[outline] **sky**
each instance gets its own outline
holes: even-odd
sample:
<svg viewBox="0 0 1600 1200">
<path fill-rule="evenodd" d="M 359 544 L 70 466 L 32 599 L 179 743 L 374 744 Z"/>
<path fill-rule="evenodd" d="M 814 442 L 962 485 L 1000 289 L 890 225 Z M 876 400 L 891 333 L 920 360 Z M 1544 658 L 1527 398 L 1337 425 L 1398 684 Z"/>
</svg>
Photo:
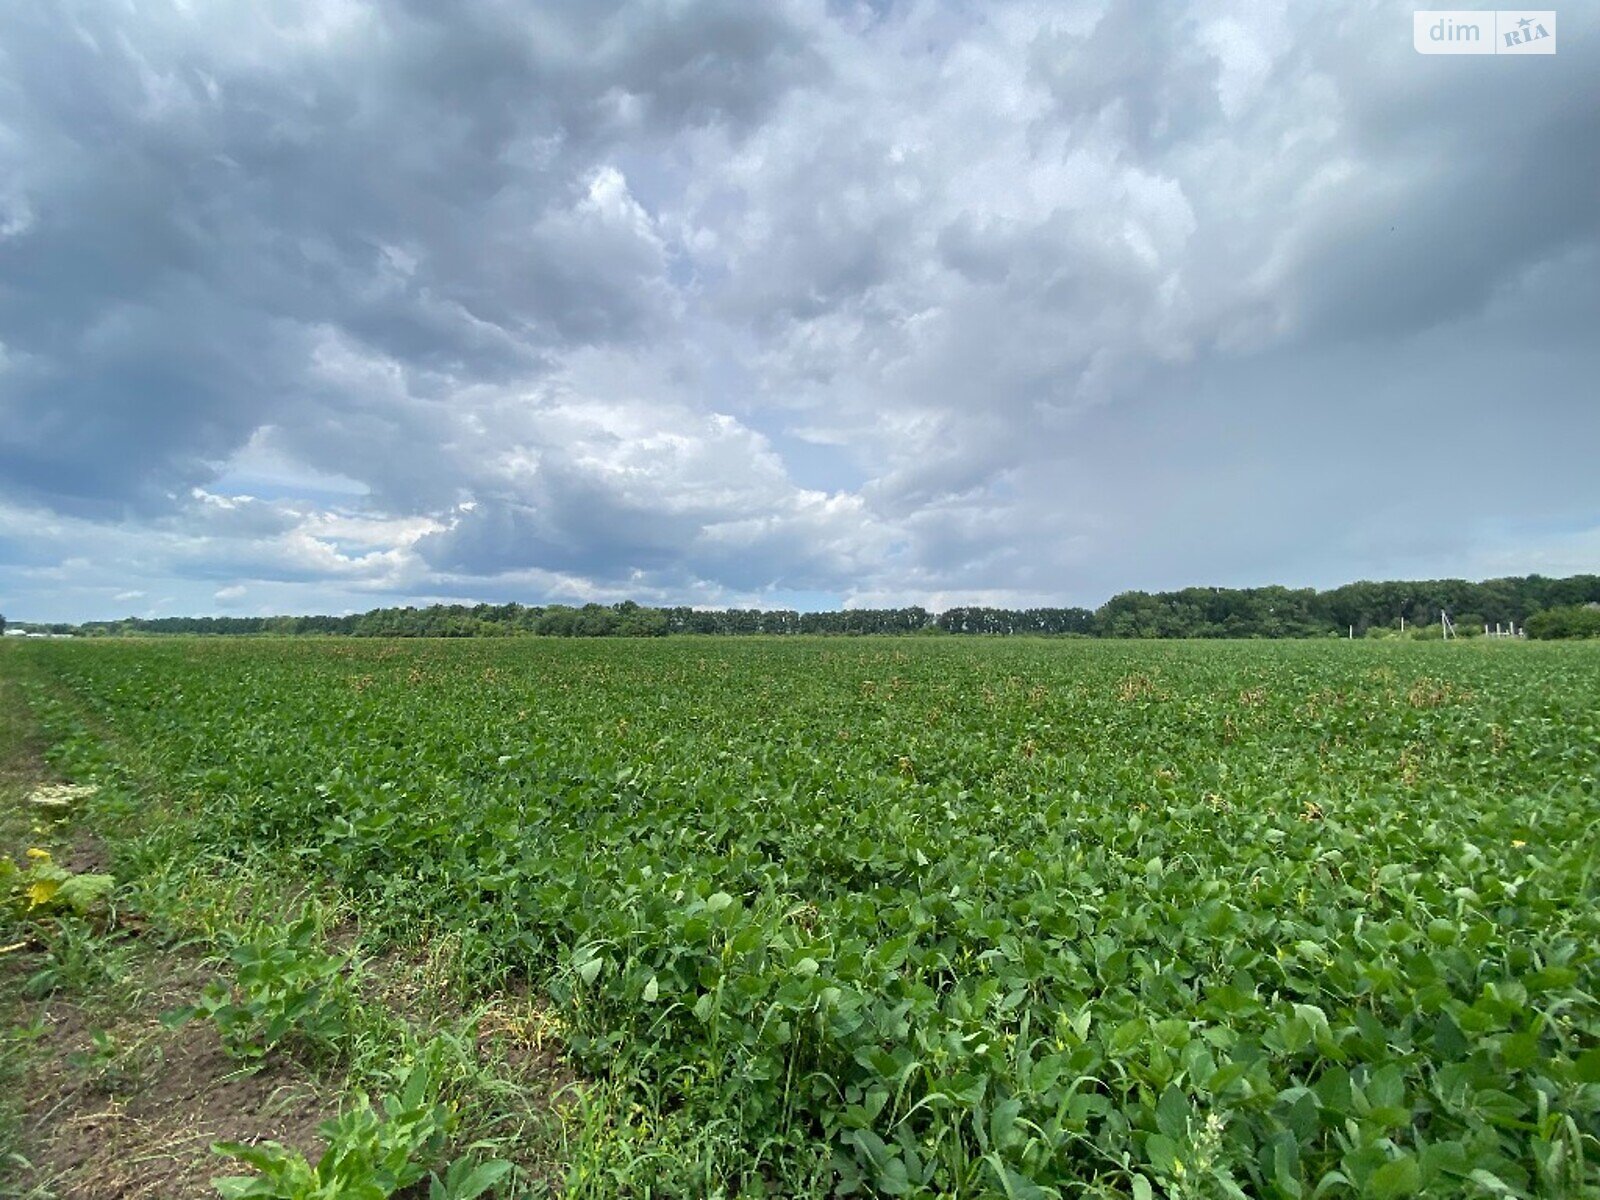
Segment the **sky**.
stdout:
<svg viewBox="0 0 1600 1200">
<path fill-rule="evenodd" d="M 1418 55 L 1410 8 L 1384 3 L 750 0 L 458 0 L 11 0 L 0 6 L 0 610 L 13 620 L 356 611 L 408 602 L 644 602 L 703 606 L 1096 605 L 1122 589 L 1599 571 L 1600 557 L 1600 4 L 1558 8 L 1555 55 Z"/>
</svg>

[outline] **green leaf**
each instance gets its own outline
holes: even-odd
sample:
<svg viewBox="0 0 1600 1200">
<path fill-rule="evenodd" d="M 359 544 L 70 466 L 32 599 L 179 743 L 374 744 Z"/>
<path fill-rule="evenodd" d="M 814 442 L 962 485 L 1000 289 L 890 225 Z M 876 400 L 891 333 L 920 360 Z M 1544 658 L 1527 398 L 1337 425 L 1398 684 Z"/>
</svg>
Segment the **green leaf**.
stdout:
<svg viewBox="0 0 1600 1200">
<path fill-rule="evenodd" d="M 1173 1167 L 1179 1156 L 1178 1145 L 1173 1139 L 1163 1134 L 1158 1133 L 1147 1136 L 1145 1146 L 1146 1160 L 1162 1174 L 1171 1174 Z"/>
<path fill-rule="evenodd" d="M 1494 1174 L 1482 1168 L 1472 1170 L 1469 1174 L 1468 1178 L 1496 1195 L 1515 1197 L 1519 1196 L 1518 1192 Z"/>
<path fill-rule="evenodd" d="M 452 1181 L 450 1189 L 446 1194 L 446 1200 L 474 1200 L 503 1179 L 512 1170 L 512 1163 L 502 1160 L 489 1160 L 478 1165 L 459 1182 Z"/>
<path fill-rule="evenodd" d="M 991 1140 L 997 1149 L 1005 1149 L 1012 1143 L 1015 1128 L 1023 1103 L 1020 1097 L 1013 1096 L 996 1103 L 991 1111 L 989 1124 Z"/>
<path fill-rule="evenodd" d="M 267 1181 L 260 1176 L 233 1176 L 229 1177 L 214 1177 L 211 1181 L 212 1186 L 219 1192 L 223 1200 L 247 1200 L 251 1197 L 269 1196 L 273 1194 Z"/>
<path fill-rule="evenodd" d="M 1298 1142 L 1291 1134 L 1283 1133 L 1274 1138 L 1272 1144 L 1273 1182 L 1284 1195 L 1293 1198 L 1301 1197 L 1304 1190 L 1299 1178 L 1300 1167 Z"/>
<path fill-rule="evenodd" d="M 186 1006 L 164 1011 L 158 1017 L 160 1024 L 166 1028 L 172 1029 L 182 1026 L 200 1014 L 201 1009 L 195 1006 Z"/>
<path fill-rule="evenodd" d="M 1374 1200 L 1393 1200 L 1397 1197 L 1412 1195 L 1421 1187 L 1422 1175 L 1419 1163 L 1414 1157 L 1408 1155 L 1387 1162 L 1374 1171 L 1368 1181 L 1368 1195 Z"/>
<path fill-rule="evenodd" d="M 885 1194 L 893 1196 L 905 1195 L 912 1190 L 905 1162 L 898 1157 L 889 1157 L 879 1166 L 876 1179 L 877 1188 Z"/>
<path fill-rule="evenodd" d="M 1173 1139 L 1182 1140 L 1187 1134 L 1191 1109 L 1188 1099 L 1181 1089 L 1175 1086 L 1169 1086 L 1162 1094 L 1156 1110 L 1156 1119 L 1159 1132 Z"/>
<path fill-rule="evenodd" d="M 1530 1031 L 1507 1035 L 1501 1044 L 1501 1055 L 1506 1066 L 1514 1070 L 1524 1070 L 1533 1066 L 1539 1059 L 1539 1039 L 1537 1033 Z"/>
<path fill-rule="evenodd" d="M 1578 1081 L 1591 1084 L 1600 1082 L 1600 1047 L 1590 1049 L 1579 1055 L 1575 1063 L 1575 1075 Z"/>
</svg>

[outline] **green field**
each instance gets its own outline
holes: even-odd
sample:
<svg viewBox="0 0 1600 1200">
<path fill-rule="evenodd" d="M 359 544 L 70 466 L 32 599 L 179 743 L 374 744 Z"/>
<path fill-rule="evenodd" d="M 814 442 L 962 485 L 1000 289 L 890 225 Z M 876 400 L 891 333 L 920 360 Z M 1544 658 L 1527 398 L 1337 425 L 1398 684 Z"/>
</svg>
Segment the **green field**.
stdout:
<svg viewBox="0 0 1600 1200">
<path fill-rule="evenodd" d="M 5 645 L 0 671 L 22 681 L 69 774 L 99 777 L 105 820 L 156 811 L 183 834 L 160 845 L 215 872 L 272 863 L 349 898 L 368 951 L 449 940 L 482 989 L 527 988 L 541 1000 L 591 1100 L 566 1164 L 569 1195 L 831 1194 L 1188 1197 L 1584 1196 L 1600 1189 L 1600 838 L 1600 645 L 680 638 L 662 642 L 554 641 L 175 640 Z M 133 889 L 154 867 L 132 842 L 117 869 Z"/>
</svg>

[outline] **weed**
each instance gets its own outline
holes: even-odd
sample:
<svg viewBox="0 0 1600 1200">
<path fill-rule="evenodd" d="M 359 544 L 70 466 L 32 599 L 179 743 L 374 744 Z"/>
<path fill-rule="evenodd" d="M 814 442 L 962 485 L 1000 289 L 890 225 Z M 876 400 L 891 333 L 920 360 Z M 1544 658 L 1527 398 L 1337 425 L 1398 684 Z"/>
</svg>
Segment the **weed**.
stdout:
<svg viewBox="0 0 1600 1200">
<path fill-rule="evenodd" d="M 436 1101 L 428 1068 L 419 1065 L 410 1071 L 397 1094 L 384 1098 L 381 1115 L 364 1095 L 321 1129 L 327 1147 L 315 1165 L 298 1153 L 273 1143 L 259 1146 L 219 1143 L 215 1149 L 256 1169 L 257 1175 L 218 1178 L 213 1182 L 225 1200 L 382 1200 L 428 1178 L 430 1200 L 473 1200 L 502 1179 L 512 1168 L 507 1162 L 452 1163 L 442 1176 L 430 1173 L 453 1123 L 448 1110 Z"/>
<path fill-rule="evenodd" d="M 240 1059 L 259 1060 L 288 1039 L 314 1054 L 332 1056 L 345 1029 L 344 1014 L 350 1002 L 349 984 L 344 975 L 349 960 L 323 952 L 315 917 L 306 915 L 282 930 L 265 930 L 237 942 L 227 956 L 233 967 L 233 982 L 215 981 L 207 986 L 196 1005 L 169 1013 L 165 1019 L 172 1025 L 200 1016 L 213 1021 L 229 1050 Z"/>
<path fill-rule="evenodd" d="M 56 919 L 35 926 L 35 937 L 43 949 L 43 962 L 26 979 L 23 991 L 30 997 L 41 998 L 63 991 L 78 995 L 92 995 L 110 999 L 125 995 L 130 982 L 128 964 L 132 949 L 124 940 L 79 917 L 63 914 Z"/>
</svg>

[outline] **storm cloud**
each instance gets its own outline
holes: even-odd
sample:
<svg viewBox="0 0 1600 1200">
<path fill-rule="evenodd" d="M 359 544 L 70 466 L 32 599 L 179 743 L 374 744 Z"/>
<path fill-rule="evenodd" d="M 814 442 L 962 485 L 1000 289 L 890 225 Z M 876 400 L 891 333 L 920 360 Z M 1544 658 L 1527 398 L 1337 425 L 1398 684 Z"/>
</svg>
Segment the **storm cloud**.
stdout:
<svg viewBox="0 0 1600 1200">
<path fill-rule="evenodd" d="M 827 606 L 860 603 L 1096 603 L 1121 588 L 1600 569 L 1600 350 L 1600 15 L 1563 9 L 1555 56 L 1418 56 L 1408 6 L 1259 3 L 557 3 L 19 3 L 0 8 L 0 610 L 23 619 L 342 609 L 449 598 Z"/>
</svg>

